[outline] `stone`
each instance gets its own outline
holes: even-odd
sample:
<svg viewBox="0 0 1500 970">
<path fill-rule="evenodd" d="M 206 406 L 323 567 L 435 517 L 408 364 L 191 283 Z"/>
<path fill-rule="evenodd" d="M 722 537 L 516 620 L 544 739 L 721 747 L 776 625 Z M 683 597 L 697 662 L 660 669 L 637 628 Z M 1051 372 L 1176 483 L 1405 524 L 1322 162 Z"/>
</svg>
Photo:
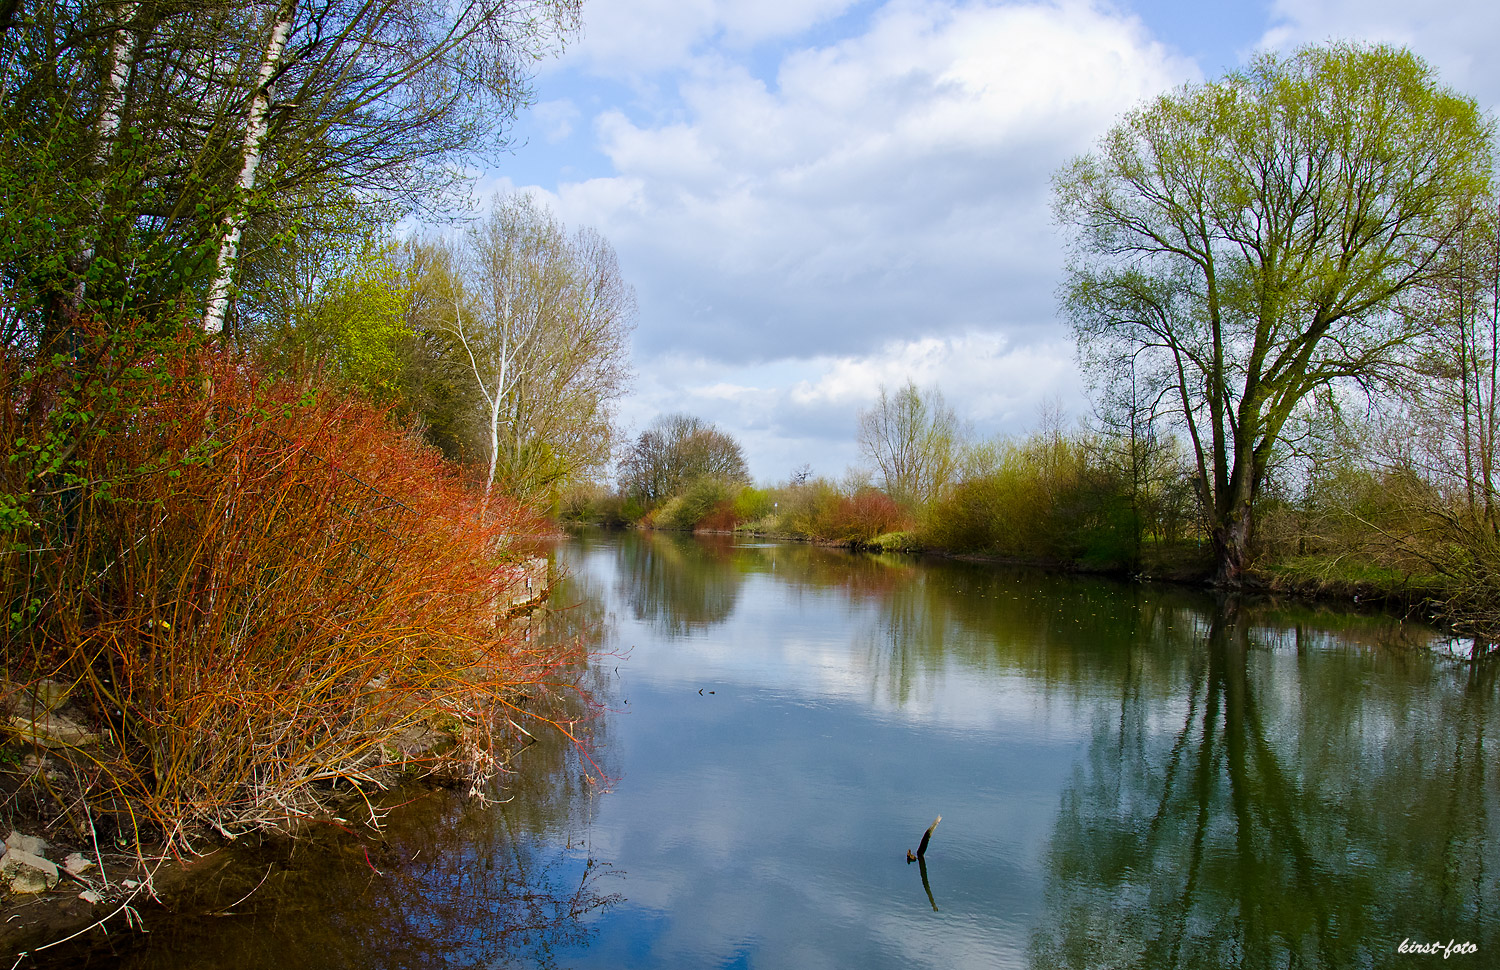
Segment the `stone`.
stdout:
<svg viewBox="0 0 1500 970">
<path fill-rule="evenodd" d="M 35 894 L 54 888 L 58 883 L 60 876 L 56 865 L 42 857 L 16 849 L 8 849 L 0 858 L 0 875 L 12 891 L 21 894 Z"/>
<path fill-rule="evenodd" d="M 19 715 L 12 716 L 8 719 L 10 727 L 19 734 L 21 740 L 50 748 L 78 747 L 97 743 L 99 739 L 97 735 L 71 720 L 58 714 L 43 714 L 34 719 Z"/>
<path fill-rule="evenodd" d="M 25 834 L 18 830 L 13 830 L 6 838 L 4 844 L 7 849 L 26 853 L 37 856 L 44 856 L 49 845 L 44 840 L 38 837 Z"/>
<path fill-rule="evenodd" d="M 85 857 L 82 853 L 74 852 L 66 857 L 63 862 L 63 868 L 72 875 L 77 876 L 87 871 L 95 865 L 93 861 Z"/>
<path fill-rule="evenodd" d="M 86 890 L 79 894 L 78 898 L 87 903 L 93 905 L 98 905 L 103 899 L 102 895 L 92 890 Z"/>
<path fill-rule="evenodd" d="M 31 693 L 41 708 L 47 711 L 54 711 L 65 703 L 70 693 L 70 688 L 62 683 L 48 679 L 42 679 L 31 686 Z"/>
</svg>

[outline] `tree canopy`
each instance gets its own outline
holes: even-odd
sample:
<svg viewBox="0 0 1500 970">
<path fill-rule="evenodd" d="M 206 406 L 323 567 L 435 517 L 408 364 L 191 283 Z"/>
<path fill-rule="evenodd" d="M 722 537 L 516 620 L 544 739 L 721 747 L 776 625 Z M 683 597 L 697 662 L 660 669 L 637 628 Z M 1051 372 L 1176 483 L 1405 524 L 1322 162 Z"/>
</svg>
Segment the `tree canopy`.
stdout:
<svg viewBox="0 0 1500 970">
<path fill-rule="evenodd" d="M 748 484 L 749 476 L 739 444 L 733 437 L 695 416 L 672 414 L 657 418 L 647 430 L 642 432 L 621 461 L 619 472 L 621 490 L 651 509 L 659 505 L 699 479 L 713 479 L 728 483 Z"/>
<path fill-rule="evenodd" d="M 893 395 L 882 385 L 876 405 L 859 413 L 857 442 L 862 456 L 872 462 L 881 474 L 885 491 L 892 499 L 904 505 L 924 505 L 933 499 L 953 477 L 957 467 L 962 434 L 958 418 L 937 389 L 922 392 L 910 380 Z"/>
<path fill-rule="evenodd" d="M 1395 379 L 1394 367 L 1419 321 L 1396 312 L 1397 299 L 1425 279 L 1462 220 L 1455 219 L 1488 185 L 1493 128 L 1472 100 L 1440 84 L 1430 66 L 1409 52 L 1389 47 L 1337 44 L 1258 57 L 1248 68 L 1214 83 L 1184 86 L 1127 115 L 1106 134 L 1095 151 L 1074 160 L 1054 176 L 1056 214 L 1075 242 L 1062 295 L 1085 364 L 1098 382 L 1139 381 L 1156 414 L 1172 414 L 1189 439 L 1222 583 L 1237 584 L 1251 547 L 1254 504 L 1287 422 L 1313 391 L 1346 382 L 1372 383 Z"/>
<path fill-rule="evenodd" d="M 6 347 L 45 347 L 81 314 L 104 318 L 201 317 L 207 330 L 233 318 L 232 284 L 243 268 L 328 211 L 352 205 L 441 208 L 463 184 L 461 163 L 492 155 L 505 142 L 506 120 L 528 99 L 527 72 L 533 62 L 576 28 L 577 0 L 282 0 L 236 4 L 213 0 L 20 0 L 0 5 L 0 263 Z"/>
<path fill-rule="evenodd" d="M 473 225 L 461 244 L 446 250 L 441 243 L 429 246 L 427 278 L 417 295 L 423 304 L 416 321 L 436 338 L 439 352 L 464 373 L 465 395 L 483 412 L 482 450 L 488 461 L 487 489 L 498 483 L 513 496 L 535 500 L 604 468 L 610 458 L 612 404 L 628 384 L 628 336 L 635 323 L 634 290 L 623 280 L 613 248 L 599 233 L 586 227 L 571 232 L 534 197 L 521 195 L 497 197 L 487 218 Z"/>
</svg>

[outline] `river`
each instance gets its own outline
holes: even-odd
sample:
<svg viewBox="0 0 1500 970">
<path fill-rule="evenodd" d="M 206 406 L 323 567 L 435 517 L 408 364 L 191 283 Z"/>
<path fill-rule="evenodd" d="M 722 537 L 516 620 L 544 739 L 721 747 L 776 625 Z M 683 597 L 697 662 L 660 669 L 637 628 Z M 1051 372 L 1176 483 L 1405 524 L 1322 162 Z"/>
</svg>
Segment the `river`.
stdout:
<svg viewBox="0 0 1500 970">
<path fill-rule="evenodd" d="M 438 791 L 394 811 L 381 837 L 353 836 L 330 824 L 300 843 L 245 853 L 168 912 L 144 912 L 151 932 L 72 954 L 73 965 L 142 967 L 1045 968 L 1500 966 L 1500 770 L 1496 676 L 1434 650 L 1434 632 L 1384 615 L 1360 615 L 1296 603 L 1232 602 L 1194 591 L 980 565 L 861 555 L 803 545 L 664 535 L 590 533 L 559 544 L 556 556 L 569 573 L 549 635 L 585 635 L 598 654 L 589 676 L 598 710 L 579 725 L 591 738 L 586 754 L 549 738 L 525 751 L 488 805 Z M 941 814 L 924 860 L 907 863 L 926 828 Z"/>
</svg>

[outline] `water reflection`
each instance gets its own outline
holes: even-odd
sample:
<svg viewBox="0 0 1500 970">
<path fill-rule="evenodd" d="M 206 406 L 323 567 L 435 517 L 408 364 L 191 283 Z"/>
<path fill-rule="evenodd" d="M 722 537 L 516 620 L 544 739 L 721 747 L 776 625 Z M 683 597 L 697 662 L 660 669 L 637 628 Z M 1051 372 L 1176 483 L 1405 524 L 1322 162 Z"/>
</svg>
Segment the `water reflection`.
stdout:
<svg viewBox="0 0 1500 970">
<path fill-rule="evenodd" d="M 488 965 L 507 960 L 527 966 L 553 966 L 555 953 L 587 945 L 591 932 L 585 918 L 616 903 L 618 884 L 607 865 L 589 854 L 586 845 L 562 850 L 524 830 L 509 812 L 481 812 L 452 793 L 438 792 L 398 813 L 382 838 L 361 838 L 335 825 L 317 825 L 294 841 L 272 841 L 208 861 L 186 891 L 166 896 L 166 910 L 143 905 L 149 934 L 119 934 L 72 950 L 40 954 L 39 966 L 151 968 L 418 968 Z"/>
<path fill-rule="evenodd" d="M 663 636 L 681 637 L 725 621 L 734 611 L 743 577 L 729 564 L 728 543 L 698 542 L 688 535 L 651 532 L 622 547 L 618 576 L 618 592 L 632 606 L 635 618 L 651 623 Z"/>
<path fill-rule="evenodd" d="M 271 854 L 203 905 L 229 905 L 266 871 L 268 881 L 230 915 L 152 935 L 176 962 L 127 952 L 124 966 L 618 966 L 1167 968 L 1420 966 L 1394 952 L 1402 940 L 1468 940 L 1481 948 L 1474 968 L 1499 951 L 1500 764 L 1485 746 L 1500 726 L 1495 677 L 1417 649 L 1431 633 L 1384 616 L 1354 616 L 1294 604 L 1225 602 L 1194 592 L 961 563 L 860 556 L 812 546 L 693 540 L 685 536 L 590 534 L 560 548 L 573 573 L 559 595 L 575 605 L 538 636 L 585 634 L 606 657 L 590 668 L 588 685 L 608 714 L 584 707 L 561 713 L 594 740 L 589 763 L 565 745 L 528 749 L 499 806 L 421 805 L 379 842 L 347 841 Z M 936 814 L 945 818 L 925 858 L 909 867 L 902 855 Z"/>
<path fill-rule="evenodd" d="M 1005 827 L 1026 828 L 1061 742 L 1077 739 L 1046 809 L 1032 897 L 1023 839 L 952 832 L 955 851 L 977 853 L 965 869 L 951 858 L 920 874 L 926 911 L 993 929 L 920 965 L 1023 961 L 1033 967 L 1376 967 L 1393 963 L 1401 940 L 1468 940 L 1490 954 L 1497 951 L 1500 774 L 1484 747 L 1498 720 L 1495 675 L 1454 664 L 1426 650 L 1433 632 L 1384 615 L 1356 615 L 1295 603 L 1222 601 L 1198 592 L 971 565 L 848 555 L 811 547 L 718 543 L 687 548 L 679 537 L 666 547 L 695 576 L 656 585 L 692 595 L 654 597 L 659 611 L 635 610 L 668 635 L 709 633 L 732 647 L 713 671 L 746 689 L 790 690 L 826 706 L 849 684 L 856 702 L 836 729 L 850 739 L 803 774 L 801 753 L 777 752 L 781 790 L 864 784 L 870 800 L 894 797 L 877 773 L 853 766 L 864 743 L 918 779 L 894 790 L 904 804 L 874 807 L 904 812 L 915 794 L 959 806 L 955 819 L 997 812 Z M 872 711 L 897 712 L 915 740 L 903 741 L 855 722 Z M 740 744 L 792 744 L 757 724 L 736 722 Z M 989 767 L 970 742 L 991 743 L 1013 744 L 1008 762 Z M 1019 953 L 1008 956 L 1006 924 L 1019 919 L 1027 926 Z M 1009 868 L 1019 891 L 992 887 L 1001 868 Z M 619 555 L 630 564 L 645 556 L 628 536 Z M 775 594 L 750 593 L 756 582 L 773 581 Z M 1035 773 L 1037 787 L 1023 788 L 1015 773 Z M 640 546 L 657 550 L 660 537 L 641 537 Z M 868 919 L 893 918 L 875 906 Z"/>
<path fill-rule="evenodd" d="M 1402 939 L 1471 941 L 1491 953 L 1500 943 L 1492 916 L 1497 906 L 1493 760 L 1485 758 L 1484 741 L 1495 715 L 1493 676 L 1438 669 L 1439 691 L 1408 677 L 1412 655 L 1298 651 L 1288 654 L 1275 648 L 1308 632 L 1257 626 L 1246 611 L 1225 603 L 1211 615 L 1205 636 L 1189 645 L 1180 723 L 1171 728 L 1143 685 L 1141 650 L 1120 674 L 1118 718 L 1097 718 L 1093 742 L 1063 796 L 1048 857 L 1047 915 L 1032 941 L 1034 968 L 1352 967 L 1388 964 Z"/>
</svg>

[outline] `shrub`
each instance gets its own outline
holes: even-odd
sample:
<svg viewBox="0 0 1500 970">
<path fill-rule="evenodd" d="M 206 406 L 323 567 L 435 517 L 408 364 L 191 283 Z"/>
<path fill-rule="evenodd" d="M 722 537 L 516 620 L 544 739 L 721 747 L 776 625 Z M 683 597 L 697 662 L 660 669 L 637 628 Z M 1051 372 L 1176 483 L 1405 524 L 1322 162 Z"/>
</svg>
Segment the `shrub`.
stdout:
<svg viewBox="0 0 1500 970">
<path fill-rule="evenodd" d="M 769 490 L 746 486 L 738 491 L 733 498 L 731 509 L 736 523 L 751 522 L 762 519 L 773 512 L 774 498 Z"/>
<path fill-rule="evenodd" d="M 694 480 L 683 493 L 673 497 L 657 510 L 653 519 L 653 525 L 657 528 L 692 531 L 708 518 L 719 506 L 729 501 L 731 485 L 717 478 L 705 476 Z"/>
<path fill-rule="evenodd" d="M 186 350 L 144 356 L 109 379 L 39 377 L 0 360 L 0 383 L 7 402 L 0 434 L 12 456 L 4 486 L 11 506 L 1 578 L 12 610 L 3 659 L 9 677 L 22 683 L 48 677 L 70 686 L 72 699 L 113 741 L 101 750 L 83 751 L 95 806 L 108 802 L 170 840 L 198 822 L 224 828 L 278 824 L 316 808 L 333 781 L 367 781 L 425 751 L 420 731 L 437 714 L 463 725 L 464 742 L 440 761 L 474 782 L 497 770 L 495 725 L 521 721 L 520 695 L 564 682 L 567 652 L 518 639 L 499 621 L 529 519 L 521 509 L 496 501 L 483 508 L 432 448 L 393 427 L 386 414 L 357 400 L 269 379 L 230 355 Z M 65 467 L 24 445 L 48 434 L 69 444 Z M 61 415 L 63 403 L 87 421 Z"/>
</svg>

